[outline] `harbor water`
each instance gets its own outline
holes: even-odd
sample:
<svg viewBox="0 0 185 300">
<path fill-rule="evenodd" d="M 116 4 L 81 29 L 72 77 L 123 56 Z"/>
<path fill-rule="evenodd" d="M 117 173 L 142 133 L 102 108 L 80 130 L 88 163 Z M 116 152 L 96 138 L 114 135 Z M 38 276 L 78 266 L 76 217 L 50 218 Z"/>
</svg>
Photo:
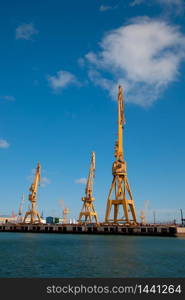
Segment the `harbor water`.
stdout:
<svg viewBox="0 0 185 300">
<path fill-rule="evenodd" d="M 59 278 L 66 277 L 70 278 L 103 277 L 185 277 L 185 238 L 166 237 L 109 235 L 67 234 L 56 234 L 12 233 L 0 232 L 0 277 L 17 277 L 21 278 L 44 277 Z"/>
</svg>

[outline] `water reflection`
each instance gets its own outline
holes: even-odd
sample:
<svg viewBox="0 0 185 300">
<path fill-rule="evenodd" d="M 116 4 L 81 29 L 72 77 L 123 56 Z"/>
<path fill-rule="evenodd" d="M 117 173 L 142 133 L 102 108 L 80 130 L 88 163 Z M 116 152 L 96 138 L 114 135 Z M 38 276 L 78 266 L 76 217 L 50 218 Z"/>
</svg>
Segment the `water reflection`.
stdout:
<svg viewBox="0 0 185 300">
<path fill-rule="evenodd" d="M 181 238 L 155 237 L 100 235 L 79 235 L 69 234 L 65 235 L 53 234 L 12 233 L 11 233 L 0 233 L 0 277 L 185 277 L 185 249 L 185 239 Z"/>
</svg>

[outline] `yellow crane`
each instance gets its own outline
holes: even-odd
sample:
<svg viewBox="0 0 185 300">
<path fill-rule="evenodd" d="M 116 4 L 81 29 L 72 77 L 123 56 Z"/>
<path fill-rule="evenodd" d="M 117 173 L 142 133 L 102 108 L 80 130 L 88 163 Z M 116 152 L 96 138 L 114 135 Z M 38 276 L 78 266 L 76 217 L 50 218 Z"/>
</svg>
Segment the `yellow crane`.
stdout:
<svg viewBox="0 0 185 300">
<path fill-rule="evenodd" d="M 96 211 L 95 210 L 94 203 L 93 203 L 95 199 L 92 195 L 93 195 L 93 185 L 95 174 L 95 154 L 96 153 L 92 152 L 91 159 L 90 168 L 88 177 L 86 185 L 85 193 L 85 197 L 82 197 L 83 204 L 82 209 L 79 215 L 79 218 L 78 223 L 80 224 L 85 223 L 83 224 L 92 223 L 94 220 L 96 224 L 100 223 L 98 221 L 98 216 Z M 84 216 L 86 220 L 82 221 L 82 219 Z"/>
<path fill-rule="evenodd" d="M 131 190 L 127 178 L 126 163 L 124 159 L 123 144 L 123 129 L 125 124 L 124 109 L 124 105 L 122 88 L 123 87 L 119 86 L 118 91 L 118 137 L 115 146 L 115 161 L 113 162 L 112 169 L 113 180 L 110 189 L 107 201 L 105 220 L 106 223 L 118 223 L 120 222 L 128 225 L 137 223 L 135 207 L 133 198 Z M 119 217 L 119 207 L 121 206 L 123 210 L 123 217 Z M 111 213 L 112 205 L 114 209 L 113 216 L 111 219 Z M 114 190 L 114 195 L 112 200 L 111 197 Z"/>
<path fill-rule="evenodd" d="M 41 171 L 41 167 L 40 163 L 38 163 L 35 174 L 33 182 L 29 190 L 30 192 L 29 196 L 29 200 L 31 203 L 31 207 L 26 213 L 24 218 L 23 223 L 25 223 L 28 216 L 30 216 L 29 224 L 39 223 L 43 223 L 41 221 L 41 217 L 39 212 L 38 212 L 36 208 L 37 198 L 37 194 L 38 186 L 40 183 Z"/>
</svg>

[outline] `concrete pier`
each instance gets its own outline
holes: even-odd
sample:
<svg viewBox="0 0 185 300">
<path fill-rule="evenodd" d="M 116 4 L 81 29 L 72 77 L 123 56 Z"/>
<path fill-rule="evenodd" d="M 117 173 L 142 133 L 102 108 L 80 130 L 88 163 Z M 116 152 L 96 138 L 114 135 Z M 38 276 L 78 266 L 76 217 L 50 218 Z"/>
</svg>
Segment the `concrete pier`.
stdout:
<svg viewBox="0 0 185 300">
<path fill-rule="evenodd" d="M 173 236 L 171 237 L 185 236 L 185 227 L 181 227 L 176 225 L 148 225 L 136 226 L 114 225 L 110 225 L 101 224 L 97 226 L 93 224 L 84 225 L 70 224 L 33 224 L 35 225 L 27 224 L 14 224 L 9 223 L 7 224 L 0 224 L 0 232 L 20 232 L 43 233 L 54 233 L 65 234 L 69 233 L 78 234 L 106 234 L 133 235 L 156 236 Z"/>
</svg>

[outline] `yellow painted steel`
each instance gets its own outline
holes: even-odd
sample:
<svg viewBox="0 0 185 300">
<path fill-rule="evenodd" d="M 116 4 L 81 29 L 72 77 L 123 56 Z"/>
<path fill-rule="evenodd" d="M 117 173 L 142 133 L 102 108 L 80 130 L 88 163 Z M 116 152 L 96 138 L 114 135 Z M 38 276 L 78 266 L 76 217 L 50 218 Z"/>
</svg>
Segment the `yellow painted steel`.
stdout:
<svg viewBox="0 0 185 300">
<path fill-rule="evenodd" d="M 131 190 L 127 178 L 126 163 L 124 159 L 123 144 L 123 129 L 125 124 L 124 109 L 124 105 L 122 88 L 123 87 L 119 86 L 118 91 L 118 138 L 115 145 L 115 152 L 114 154 L 116 159 L 113 163 L 112 168 L 113 179 L 107 201 L 105 220 L 106 223 L 119 223 L 119 222 L 130 225 L 131 224 L 136 224 L 137 222 L 136 218 L 136 214 L 134 202 Z M 111 210 L 113 206 L 113 216 L 111 219 Z M 120 205 L 123 208 L 122 212 L 119 212 Z M 119 213 L 123 213 L 123 217 L 119 217 Z M 111 198 L 114 191 L 114 199 Z"/>
<path fill-rule="evenodd" d="M 85 197 L 82 197 L 83 204 L 82 209 L 79 215 L 79 218 L 78 223 L 81 224 L 94 223 L 98 224 L 98 216 L 96 211 L 95 210 L 94 203 L 93 203 L 95 199 L 94 198 L 92 195 L 93 195 L 93 183 L 95 175 L 95 154 L 96 153 L 92 152 L 90 168 L 88 177 L 86 185 L 85 193 Z M 85 220 L 82 220 L 83 217 L 85 217 Z"/>
<path fill-rule="evenodd" d="M 30 217 L 29 221 L 27 221 L 27 223 L 34 224 L 35 223 L 41 223 L 41 218 L 40 214 L 37 210 L 36 208 L 37 198 L 37 194 L 38 186 L 40 182 L 41 172 L 41 166 L 39 162 L 36 169 L 36 171 L 35 175 L 34 180 L 29 190 L 30 192 L 29 196 L 29 200 L 31 203 L 31 207 L 26 213 L 24 218 L 23 223 L 26 223 L 27 218 L 29 215 Z"/>
</svg>

